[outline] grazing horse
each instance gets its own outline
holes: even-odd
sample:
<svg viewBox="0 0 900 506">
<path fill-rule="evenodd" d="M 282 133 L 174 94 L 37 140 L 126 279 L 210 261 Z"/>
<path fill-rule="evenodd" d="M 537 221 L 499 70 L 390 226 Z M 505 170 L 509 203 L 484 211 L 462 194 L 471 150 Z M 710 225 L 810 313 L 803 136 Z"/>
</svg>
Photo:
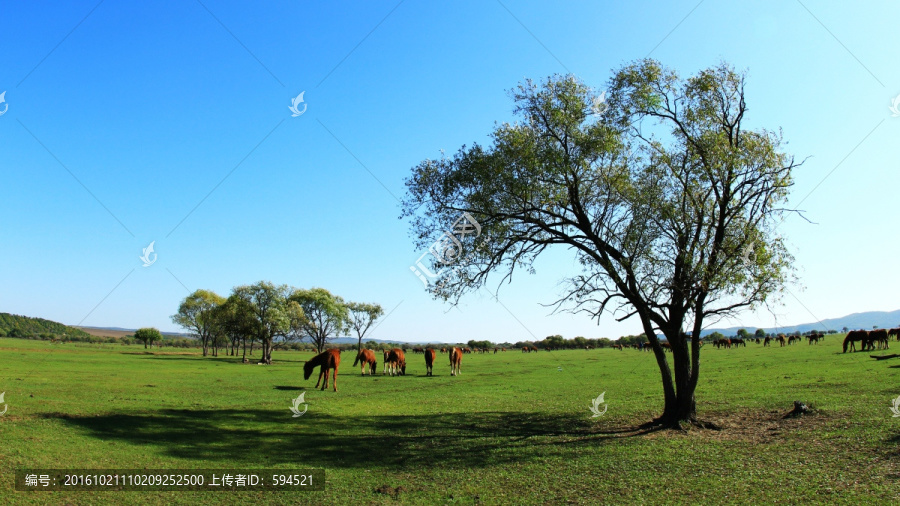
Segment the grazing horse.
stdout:
<svg viewBox="0 0 900 506">
<path fill-rule="evenodd" d="M 388 371 L 391 376 L 398 375 L 405 375 L 405 371 L 406 365 L 404 351 L 398 348 L 395 348 L 390 351 L 388 355 Z"/>
<path fill-rule="evenodd" d="M 818 341 L 824 336 L 818 333 L 814 332 L 807 336 L 810 345 L 814 344 L 818 344 Z"/>
<path fill-rule="evenodd" d="M 769 346 L 770 342 L 772 339 L 768 336 L 766 336 L 764 340 L 763 347 Z"/>
<path fill-rule="evenodd" d="M 869 349 L 874 351 L 876 342 L 878 345 L 878 349 L 888 349 L 888 339 L 889 341 L 888 332 L 886 329 L 877 329 L 875 330 L 869 331 L 868 336 L 869 340 L 868 341 Z"/>
<path fill-rule="evenodd" d="M 776 338 L 779 342 L 781 347 L 783 347 L 786 345 L 785 340 L 785 335 L 783 334 L 778 334 Z"/>
<path fill-rule="evenodd" d="M 354 367 L 359 363 L 361 367 L 361 375 L 365 375 L 367 368 L 372 376 L 376 374 L 377 364 L 375 353 L 369 349 L 363 349 L 359 351 L 353 365 Z"/>
<path fill-rule="evenodd" d="M 451 349 L 450 354 L 451 376 L 455 376 L 460 374 L 460 368 L 463 352 L 460 348 L 456 347 Z"/>
<path fill-rule="evenodd" d="M 843 353 L 847 353 L 849 345 L 851 351 L 855 351 L 855 342 L 861 342 L 863 347 L 863 351 L 868 338 L 868 332 L 864 330 L 854 330 L 849 332 L 848 332 L 843 342 Z"/>
<path fill-rule="evenodd" d="M 432 370 L 436 355 L 434 350 L 431 348 L 427 348 L 424 352 L 425 357 L 426 371 L 426 376 L 433 376 Z"/>
<path fill-rule="evenodd" d="M 897 340 L 900 341 L 900 328 L 893 328 L 888 331 L 888 338 L 889 340 L 892 336 L 896 336 Z"/>
<path fill-rule="evenodd" d="M 319 377 L 315 387 L 317 389 L 324 376 L 324 382 L 321 389 L 323 390 L 327 389 L 328 381 L 328 371 L 333 368 L 333 388 L 335 392 L 337 391 L 336 384 L 336 378 L 340 361 L 340 350 L 334 349 L 329 349 L 311 359 L 304 364 L 304 379 L 308 380 L 312 373 L 313 369 L 317 366 L 321 366 Z"/>
<path fill-rule="evenodd" d="M 384 366 L 383 371 L 383 375 L 387 374 L 388 362 L 389 362 L 390 354 L 390 350 L 383 350 L 383 362 Z"/>
</svg>

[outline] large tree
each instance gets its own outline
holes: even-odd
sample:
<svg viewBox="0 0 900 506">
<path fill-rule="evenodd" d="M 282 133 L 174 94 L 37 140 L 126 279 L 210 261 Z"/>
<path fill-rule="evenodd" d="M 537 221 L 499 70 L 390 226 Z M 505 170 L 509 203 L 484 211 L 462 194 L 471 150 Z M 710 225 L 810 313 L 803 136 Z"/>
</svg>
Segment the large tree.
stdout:
<svg viewBox="0 0 900 506">
<path fill-rule="evenodd" d="M 649 58 L 623 67 L 612 76 L 605 93 L 606 100 L 573 77 L 552 77 L 540 86 L 528 81 L 512 92 L 521 123 L 497 125 L 489 146 L 462 147 L 453 157 L 421 161 L 408 180 L 403 216 L 411 217 L 418 248 L 428 246 L 465 212 L 479 222 L 483 237 L 463 233 L 451 255 L 459 261 L 441 283 L 430 287 L 435 297 L 458 302 L 460 295 L 482 288 L 493 271 L 499 273 L 501 283 L 510 281 L 517 268 L 531 269 L 533 261 L 547 249 L 562 247 L 575 252 L 581 270 L 568 277 L 568 289 L 556 303 L 558 308 L 586 312 L 598 320 L 606 310 L 622 320 L 637 316 L 650 343 L 661 375 L 665 404 L 658 423 L 669 425 L 697 421 L 694 394 L 700 371 L 700 333 L 704 323 L 754 307 L 779 294 L 791 274 L 791 257 L 775 232 L 790 185 L 794 159 L 781 151 L 780 133 L 745 127 L 745 76 L 723 63 L 685 79 Z M 663 334 L 672 348 L 671 367 L 657 333 Z M 430 265 L 438 271 L 448 259 L 434 257 Z"/>
<path fill-rule="evenodd" d="M 362 342 L 363 338 L 375 322 L 379 318 L 384 314 L 382 307 L 378 304 L 351 302 L 346 304 L 348 312 L 347 316 L 347 327 L 351 329 L 357 334 L 358 340 L 357 355 L 362 348 Z"/>
<path fill-rule="evenodd" d="M 290 296 L 290 300 L 297 303 L 302 309 L 306 319 L 299 321 L 298 330 L 300 335 L 309 339 L 316 348 L 318 353 L 322 353 L 329 340 L 345 330 L 349 316 L 347 306 L 342 298 L 332 294 L 324 288 L 313 288 L 311 289 L 297 289 Z"/>
<path fill-rule="evenodd" d="M 188 330 L 199 339 L 201 343 L 203 356 L 208 354 L 209 347 L 214 337 L 217 322 L 216 315 L 216 308 L 226 300 L 212 291 L 199 289 L 187 296 L 181 303 L 176 314 L 171 316 L 173 322 Z"/>
</svg>

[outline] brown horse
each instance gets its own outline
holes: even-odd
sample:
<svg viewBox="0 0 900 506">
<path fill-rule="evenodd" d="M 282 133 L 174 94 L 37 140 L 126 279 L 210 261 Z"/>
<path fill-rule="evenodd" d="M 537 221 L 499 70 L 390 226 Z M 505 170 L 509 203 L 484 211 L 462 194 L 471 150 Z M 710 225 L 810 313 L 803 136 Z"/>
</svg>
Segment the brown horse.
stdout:
<svg viewBox="0 0 900 506">
<path fill-rule="evenodd" d="M 450 354 L 451 376 L 455 376 L 460 374 L 460 368 L 463 352 L 460 348 L 456 347 L 451 349 Z"/>
<path fill-rule="evenodd" d="M 388 371 L 391 376 L 398 375 L 405 375 L 405 371 L 406 365 L 404 351 L 398 348 L 395 348 L 390 351 L 388 355 L 387 364 Z"/>
<path fill-rule="evenodd" d="M 807 336 L 810 345 L 814 344 L 818 344 L 819 340 L 825 336 L 814 332 Z"/>
<path fill-rule="evenodd" d="M 769 346 L 770 342 L 772 339 L 768 336 L 766 336 L 764 340 L 763 346 Z"/>
<path fill-rule="evenodd" d="M 353 365 L 354 367 L 359 363 L 361 367 L 361 375 L 365 375 L 367 368 L 372 376 L 376 374 L 377 364 L 375 353 L 369 349 L 363 349 L 359 351 Z"/>
<path fill-rule="evenodd" d="M 888 331 L 885 329 L 877 329 L 875 330 L 869 331 L 868 336 L 869 340 L 868 341 L 869 349 L 874 351 L 877 342 L 878 349 L 888 349 L 888 339 L 889 341 Z"/>
<path fill-rule="evenodd" d="M 888 339 L 889 339 L 894 336 L 896 336 L 897 340 L 900 341 L 900 328 L 893 328 L 888 331 Z"/>
<path fill-rule="evenodd" d="M 436 355 L 434 350 L 431 348 L 427 348 L 424 352 L 425 357 L 426 371 L 426 376 L 432 376 L 433 372 L 432 370 Z"/>
<path fill-rule="evenodd" d="M 390 355 L 390 351 L 392 350 L 383 350 L 383 375 L 387 374 L 388 363 L 389 361 Z"/>
<path fill-rule="evenodd" d="M 304 379 L 308 380 L 312 373 L 313 369 L 317 366 L 321 366 L 318 380 L 315 387 L 317 389 L 324 376 L 324 382 L 321 389 L 323 390 L 327 389 L 328 381 L 328 371 L 333 368 L 333 388 L 335 392 L 337 391 L 336 384 L 336 378 L 340 361 L 340 350 L 334 349 L 329 349 L 311 359 L 304 364 Z"/>
<path fill-rule="evenodd" d="M 855 342 L 862 342 L 863 351 L 868 339 L 868 332 L 864 330 L 855 330 L 847 333 L 847 334 L 843 342 L 843 352 L 846 353 L 849 345 L 850 351 L 855 351 Z"/>
<path fill-rule="evenodd" d="M 783 347 L 786 345 L 785 340 L 785 335 L 783 334 L 778 334 L 776 338 L 779 342 L 781 347 Z"/>
</svg>

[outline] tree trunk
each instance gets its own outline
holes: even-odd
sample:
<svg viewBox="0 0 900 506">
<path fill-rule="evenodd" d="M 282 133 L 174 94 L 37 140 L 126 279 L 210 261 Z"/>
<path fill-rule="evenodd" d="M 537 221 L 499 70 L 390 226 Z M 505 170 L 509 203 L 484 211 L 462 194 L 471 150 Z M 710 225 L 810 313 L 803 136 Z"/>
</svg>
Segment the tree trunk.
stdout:
<svg viewBox="0 0 900 506">
<path fill-rule="evenodd" d="M 676 392 L 675 407 L 672 422 L 678 422 L 683 421 L 692 422 L 696 421 L 696 415 L 694 393 L 695 384 L 691 380 L 692 375 L 691 362 L 687 347 L 687 341 L 679 329 L 666 337 L 672 346 L 675 377 Z"/>
<path fill-rule="evenodd" d="M 664 393 L 664 406 L 663 413 L 657 418 L 656 422 L 671 426 L 677 425 L 681 422 L 696 422 L 696 407 L 694 393 L 697 385 L 699 362 L 699 338 L 692 338 L 692 349 L 689 355 L 686 336 L 681 333 L 680 325 L 672 325 L 676 330 L 668 329 L 664 332 L 672 351 L 673 367 L 670 368 L 665 352 L 661 346 L 648 318 L 643 324 L 644 330 L 651 344 L 661 374 Z M 699 336 L 698 330 L 692 334 Z"/>
<path fill-rule="evenodd" d="M 674 415 L 677 409 L 677 397 L 675 388 L 673 384 L 671 372 L 668 363 L 665 352 L 661 346 L 650 321 L 642 317 L 643 323 L 644 331 L 650 343 L 660 371 L 663 385 L 664 395 L 664 408 L 663 413 L 657 420 L 664 423 L 673 423 L 675 420 Z"/>
</svg>

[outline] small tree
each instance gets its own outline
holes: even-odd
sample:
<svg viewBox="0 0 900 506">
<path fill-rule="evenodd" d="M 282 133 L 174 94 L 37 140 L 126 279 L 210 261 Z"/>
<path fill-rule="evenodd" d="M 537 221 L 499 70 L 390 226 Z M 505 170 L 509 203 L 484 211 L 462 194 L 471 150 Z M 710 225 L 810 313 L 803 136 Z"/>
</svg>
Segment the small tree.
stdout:
<svg viewBox="0 0 900 506">
<path fill-rule="evenodd" d="M 162 336 L 159 330 L 151 327 L 152 328 L 141 328 L 136 331 L 134 335 L 135 339 L 136 339 L 144 343 L 146 349 L 154 343 L 162 340 Z"/>
<path fill-rule="evenodd" d="M 746 329 L 742 328 L 737 330 L 737 337 L 741 339 L 747 339 L 751 338 L 749 333 Z"/>
<path fill-rule="evenodd" d="M 766 332 L 763 328 L 758 328 L 755 332 L 755 337 L 759 339 L 765 338 L 766 336 Z"/>
<path fill-rule="evenodd" d="M 212 291 L 199 289 L 187 296 L 180 305 L 176 314 L 171 316 L 173 322 L 188 330 L 199 339 L 201 343 L 203 356 L 207 356 L 209 347 L 212 342 L 217 323 L 215 313 L 216 308 L 226 300 Z"/>
<path fill-rule="evenodd" d="M 372 304 L 351 302 L 346 305 L 348 312 L 348 326 L 357 333 L 358 340 L 357 355 L 362 348 L 362 339 L 377 319 L 385 313 L 379 304 Z"/>
<path fill-rule="evenodd" d="M 235 287 L 233 294 L 242 301 L 250 315 L 252 322 L 250 326 L 256 333 L 256 338 L 260 341 L 262 348 L 261 364 L 271 364 L 271 355 L 274 339 L 278 336 L 283 336 L 290 332 L 292 319 L 292 312 L 287 299 L 289 288 L 285 285 L 278 285 L 265 281 L 261 281 L 255 284 Z"/>
<path fill-rule="evenodd" d="M 317 353 L 322 353 L 330 340 L 345 330 L 349 316 L 348 308 L 341 297 L 332 294 L 324 288 L 313 288 L 308 290 L 298 289 L 291 294 L 289 300 L 297 303 L 305 316 L 302 321 L 298 320 L 297 331 L 301 336 L 309 338 L 312 343 L 316 348 Z"/>
</svg>

